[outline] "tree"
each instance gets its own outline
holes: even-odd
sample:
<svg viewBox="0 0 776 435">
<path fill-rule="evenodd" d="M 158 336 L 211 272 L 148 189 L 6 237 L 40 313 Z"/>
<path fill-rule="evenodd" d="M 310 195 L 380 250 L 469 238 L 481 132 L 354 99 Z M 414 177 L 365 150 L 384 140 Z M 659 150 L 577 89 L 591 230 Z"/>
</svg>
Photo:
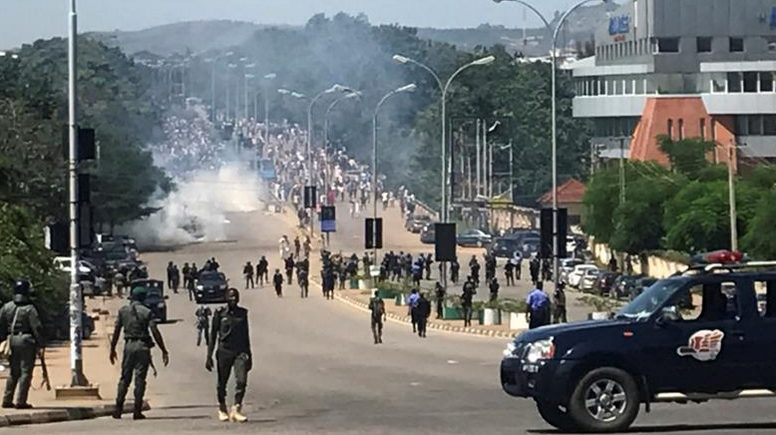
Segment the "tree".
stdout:
<svg viewBox="0 0 776 435">
<path fill-rule="evenodd" d="M 676 179 L 670 178 L 667 170 L 659 165 L 649 162 L 645 163 L 633 161 L 628 164 L 629 174 L 626 191 L 626 200 L 615 209 L 613 217 L 614 230 L 610 240 L 610 247 L 618 251 L 634 255 L 639 255 L 651 250 L 658 250 L 665 235 L 663 219 L 665 203 L 667 199 L 673 197 L 680 188 L 680 182 Z M 633 174 L 634 168 L 637 173 Z"/>
<path fill-rule="evenodd" d="M 701 138 L 687 138 L 676 141 L 665 135 L 660 135 L 658 138 L 658 146 L 662 152 L 667 155 L 672 169 L 693 179 L 697 178 L 700 172 L 709 166 L 707 156 L 716 146 L 713 141 L 707 141 Z"/>
</svg>

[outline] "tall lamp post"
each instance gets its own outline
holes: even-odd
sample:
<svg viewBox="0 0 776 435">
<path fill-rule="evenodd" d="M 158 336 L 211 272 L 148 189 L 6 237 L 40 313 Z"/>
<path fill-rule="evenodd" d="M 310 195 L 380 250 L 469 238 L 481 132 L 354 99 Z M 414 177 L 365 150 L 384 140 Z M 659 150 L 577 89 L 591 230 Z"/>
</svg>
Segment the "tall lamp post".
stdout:
<svg viewBox="0 0 776 435">
<path fill-rule="evenodd" d="M 83 371 L 82 336 L 82 318 L 81 314 L 83 310 L 82 291 L 78 276 L 79 254 L 78 250 L 79 246 L 78 195 L 78 116 L 77 107 L 78 103 L 77 84 L 77 19 L 76 0 L 71 0 L 69 16 L 68 54 L 68 90 L 69 96 L 68 109 L 69 121 L 68 125 L 69 137 L 68 177 L 69 191 L 69 234 L 71 267 L 70 278 L 70 302 L 69 306 L 70 330 L 70 345 L 71 387 L 81 387 L 89 385 Z"/>
<path fill-rule="evenodd" d="M 269 122 L 269 82 L 277 78 L 277 73 L 270 73 L 265 75 L 264 74 L 265 86 L 264 98 L 265 108 L 264 114 L 265 116 L 264 120 L 265 132 L 265 150 L 269 145 L 269 137 L 270 133 Z"/>
<path fill-rule="evenodd" d="M 536 14 L 544 23 L 547 28 L 552 31 L 552 45 L 551 56 L 552 70 L 551 74 L 552 92 L 552 179 L 553 227 L 553 279 L 555 288 L 558 287 L 559 280 L 558 273 L 559 269 L 558 246 L 558 203 L 557 190 L 558 186 L 557 167 L 557 42 L 559 34 L 569 15 L 582 6 L 595 1 L 601 1 L 608 4 L 612 0 L 583 0 L 579 1 L 566 11 L 560 18 L 555 28 L 552 29 L 547 19 L 532 5 L 526 1 L 522 0 L 492 0 L 497 3 L 505 1 L 512 1 L 520 4 L 526 7 Z"/>
<path fill-rule="evenodd" d="M 219 62 L 219 60 L 225 57 L 230 57 L 234 55 L 234 52 L 231 51 L 210 59 L 209 61 L 212 62 L 211 83 L 211 121 L 214 122 L 216 121 L 217 113 L 217 88 L 217 69 Z"/>
<path fill-rule="evenodd" d="M 449 88 L 454 78 L 468 68 L 475 66 L 482 66 L 490 64 L 495 61 L 495 57 L 489 56 L 478 59 L 463 66 L 453 73 L 444 86 L 438 74 L 428 66 L 408 57 L 397 54 L 393 56 L 393 60 L 403 65 L 412 64 L 419 66 L 431 74 L 438 84 L 441 96 L 441 192 L 440 219 L 442 223 L 447 223 L 449 219 L 448 213 L 447 188 L 447 131 L 446 108 L 446 96 Z M 442 275 L 443 287 L 447 290 L 447 262 L 442 262 Z"/>
<path fill-rule="evenodd" d="M 380 100 L 375 109 L 372 120 L 373 132 L 372 157 L 372 179 L 373 201 L 373 217 L 376 223 L 377 215 L 378 192 L 377 185 L 377 122 L 380 109 L 386 101 L 395 95 L 401 93 L 414 92 L 417 87 L 415 84 L 407 84 L 388 93 Z M 376 244 L 373 243 L 373 264 L 377 264 L 377 249 Z"/>
</svg>

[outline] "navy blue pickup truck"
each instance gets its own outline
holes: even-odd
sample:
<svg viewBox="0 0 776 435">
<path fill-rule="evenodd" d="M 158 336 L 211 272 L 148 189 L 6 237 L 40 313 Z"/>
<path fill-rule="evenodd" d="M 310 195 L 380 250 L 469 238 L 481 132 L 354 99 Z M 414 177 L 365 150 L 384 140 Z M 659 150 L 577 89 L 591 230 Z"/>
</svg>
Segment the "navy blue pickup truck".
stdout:
<svg viewBox="0 0 776 435">
<path fill-rule="evenodd" d="M 642 403 L 648 413 L 655 402 L 699 403 L 714 399 L 732 399 L 776 396 L 776 262 L 727 264 L 718 263 L 691 267 L 684 273 L 656 282 L 609 320 L 583 322 L 544 327 L 524 332 L 508 345 L 501 364 L 501 383 L 505 392 L 512 396 L 533 399 L 543 420 L 562 431 L 602 432 L 621 432 L 634 422 Z"/>
</svg>

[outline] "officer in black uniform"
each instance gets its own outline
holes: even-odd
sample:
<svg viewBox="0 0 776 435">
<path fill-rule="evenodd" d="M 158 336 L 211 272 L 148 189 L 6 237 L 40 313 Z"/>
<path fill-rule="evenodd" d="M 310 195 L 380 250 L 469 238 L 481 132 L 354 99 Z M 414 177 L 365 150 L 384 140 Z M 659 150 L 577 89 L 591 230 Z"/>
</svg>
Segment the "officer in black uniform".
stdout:
<svg viewBox="0 0 776 435">
<path fill-rule="evenodd" d="M 237 289 L 231 288 L 228 294 L 228 305 L 217 310 L 214 315 L 213 319 L 206 363 L 206 369 L 211 372 L 213 368 L 213 352 L 217 342 L 218 346 L 216 353 L 218 382 L 217 387 L 217 397 L 219 405 L 218 417 L 220 421 L 246 422 L 247 418 L 242 413 L 242 403 L 246 390 L 248 373 L 252 367 L 252 355 L 249 335 L 248 310 L 238 306 L 240 294 Z M 230 413 L 227 412 L 226 397 L 227 383 L 233 369 L 236 381 L 235 388 L 235 401 Z"/>
<path fill-rule="evenodd" d="M 43 347 L 42 325 L 37 310 L 30 300 L 31 286 L 28 281 L 21 280 L 15 284 L 13 300 L 5 304 L 0 311 L 0 341 L 9 340 L 10 350 L 10 374 L 7 380 L 2 402 L 2 408 L 13 408 L 13 396 L 17 386 L 19 387 L 15 409 L 28 409 L 33 407 L 27 402 L 29 389 L 31 384 L 36 355 L 37 351 Z"/>
<path fill-rule="evenodd" d="M 145 287 L 136 287 L 131 290 L 130 303 L 120 309 L 117 317 L 111 342 L 110 357 L 111 365 L 115 364 L 117 358 L 116 347 L 123 328 L 125 343 L 121 368 L 121 376 L 117 387 L 116 408 L 112 418 L 120 419 L 123 412 L 124 403 L 128 388 L 134 373 L 134 411 L 133 416 L 134 420 L 145 419 L 142 410 L 148 370 L 151 363 L 151 350 L 154 340 L 161 350 L 163 363 L 166 367 L 169 362 L 169 355 L 151 310 L 143 304 L 146 294 Z"/>
</svg>

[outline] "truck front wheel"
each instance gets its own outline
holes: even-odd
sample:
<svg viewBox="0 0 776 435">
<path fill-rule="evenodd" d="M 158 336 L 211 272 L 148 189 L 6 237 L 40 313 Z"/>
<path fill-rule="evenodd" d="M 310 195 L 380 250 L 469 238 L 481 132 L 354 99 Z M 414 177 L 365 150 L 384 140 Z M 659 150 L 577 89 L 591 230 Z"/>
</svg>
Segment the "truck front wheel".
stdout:
<svg viewBox="0 0 776 435">
<path fill-rule="evenodd" d="M 634 422 L 639 410 L 639 394 L 637 385 L 633 378 L 626 372 L 620 369 L 611 367 L 606 367 L 593 370 L 579 380 L 569 402 L 568 415 L 579 430 L 586 432 L 620 432 L 626 430 Z"/>
</svg>

